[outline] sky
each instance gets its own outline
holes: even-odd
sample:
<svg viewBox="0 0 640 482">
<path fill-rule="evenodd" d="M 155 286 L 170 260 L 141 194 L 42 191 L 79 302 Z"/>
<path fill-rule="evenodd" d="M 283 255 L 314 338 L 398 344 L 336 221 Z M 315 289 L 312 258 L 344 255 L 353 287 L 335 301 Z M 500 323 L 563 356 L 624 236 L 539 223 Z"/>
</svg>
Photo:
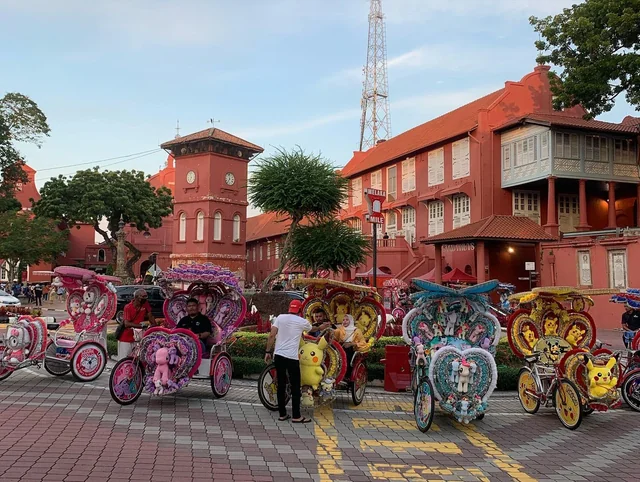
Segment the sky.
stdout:
<svg viewBox="0 0 640 482">
<path fill-rule="evenodd" d="M 182 136 L 213 125 L 265 148 L 264 157 L 279 147 L 291 148 L 297 145 L 308 151 L 319 152 L 337 166 L 344 166 L 358 146 L 362 69 L 366 61 L 369 0 L 0 0 L 0 57 L 3 66 L 0 78 L 0 94 L 18 91 L 31 97 L 47 115 L 52 132 L 39 149 L 33 146 L 19 146 L 28 164 L 38 171 L 35 183 L 39 189 L 51 176 L 72 175 L 78 168 L 137 169 L 153 175 L 164 163 L 167 154 L 159 150 L 159 144 L 175 137 L 178 119 Z M 537 36 L 528 22 L 529 15 L 546 16 L 574 3 L 568 0 L 382 0 L 386 23 L 391 129 L 395 135 L 502 87 L 507 80 L 518 81 L 535 66 Z M 613 111 L 599 118 L 617 122 L 634 110 L 621 99 Z M 122 157 L 142 152 L 140 157 Z"/>
</svg>

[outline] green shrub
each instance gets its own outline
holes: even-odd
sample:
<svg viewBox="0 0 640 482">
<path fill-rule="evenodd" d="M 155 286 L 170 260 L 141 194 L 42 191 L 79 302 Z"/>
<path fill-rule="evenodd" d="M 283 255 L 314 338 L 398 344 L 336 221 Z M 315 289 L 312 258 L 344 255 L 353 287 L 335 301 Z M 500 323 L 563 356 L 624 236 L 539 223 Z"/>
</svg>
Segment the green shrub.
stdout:
<svg viewBox="0 0 640 482">
<path fill-rule="evenodd" d="M 233 377 L 239 379 L 243 378 L 250 375 L 257 375 L 261 373 L 265 366 L 264 360 L 262 358 L 232 357 L 233 367 Z"/>
<path fill-rule="evenodd" d="M 107 351 L 109 356 L 116 356 L 117 354 L 117 341 L 114 334 L 110 332 L 107 336 Z"/>
<path fill-rule="evenodd" d="M 501 391 L 513 391 L 517 390 L 518 374 L 521 367 L 516 367 L 510 366 L 500 365 L 496 368 L 498 368 L 498 379 L 497 383 L 496 390 Z"/>
<path fill-rule="evenodd" d="M 522 366 L 522 360 L 518 357 L 512 352 L 511 348 L 506 339 L 502 339 L 496 348 L 496 352 L 495 359 L 497 365 L 503 365 L 513 367 L 518 367 Z"/>
</svg>

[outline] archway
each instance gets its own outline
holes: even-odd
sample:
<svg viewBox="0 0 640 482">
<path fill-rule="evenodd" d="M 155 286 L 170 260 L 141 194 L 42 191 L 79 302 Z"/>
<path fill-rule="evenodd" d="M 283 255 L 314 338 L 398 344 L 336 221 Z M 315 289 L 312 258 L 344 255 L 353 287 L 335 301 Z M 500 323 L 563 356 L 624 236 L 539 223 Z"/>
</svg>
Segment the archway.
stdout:
<svg viewBox="0 0 640 482">
<path fill-rule="evenodd" d="M 380 271 L 388 275 L 392 275 L 392 270 L 389 268 L 385 266 L 379 268 Z"/>
</svg>

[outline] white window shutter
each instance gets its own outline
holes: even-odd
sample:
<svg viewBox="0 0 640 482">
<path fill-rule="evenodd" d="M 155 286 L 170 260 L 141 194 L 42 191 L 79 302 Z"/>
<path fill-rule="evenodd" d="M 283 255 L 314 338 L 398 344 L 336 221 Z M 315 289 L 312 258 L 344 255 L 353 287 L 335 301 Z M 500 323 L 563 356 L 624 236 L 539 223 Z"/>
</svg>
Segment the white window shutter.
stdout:
<svg viewBox="0 0 640 482">
<path fill-rule="evenodd" d="M 452 179 L 456 179 L 460 178 L 460 148 L 458 142 L 454 142 L 452 145 Z"/>
<path fill-rule="evenodd" d="M 437 179 L 437 183 L 440 184 L 444 182 L 444 151 L 445 150 L 441 149 L 438 152 L 438 160 Z"/>
<path fill-rule="evenodd" d="M 433 152 L 429 152 L 428 157 L 428 186 L 433 186 L 437 184 L 436 180 L 435 171 L 435 164 L 436 160 L 434 155 L 433 157 Z"/>
<path fill-rule="evenodd" d="M 403 160 L 402 165 L 402 192 L 408 192 L 408 162 Z"/>
<path fill-rule="evenodd" d="M 431 217 L 429 219 L 428 232 L 429 230 L 429 236 L 433 236 L 433 235 L 437 234 L 436 219 Z"/>
<path fill-rule="evenodd" d="M 444 231 L 444 218 L 443 216 L 439 216 L 437 219 L 437 223 L 436 232 L 438 234 L 442 234 Z"/>
</svg>

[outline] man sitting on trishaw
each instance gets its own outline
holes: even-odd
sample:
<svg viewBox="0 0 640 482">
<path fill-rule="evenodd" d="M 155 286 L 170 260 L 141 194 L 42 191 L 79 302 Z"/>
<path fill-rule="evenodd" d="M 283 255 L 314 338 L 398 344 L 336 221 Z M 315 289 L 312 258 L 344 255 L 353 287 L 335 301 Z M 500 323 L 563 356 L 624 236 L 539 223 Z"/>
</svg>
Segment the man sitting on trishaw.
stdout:
<svg viewBox="0 0 640 482">
<path fill-rule="evenodd" d="M 187 315 L 181 318 L 176 327 L 189 330 L 196 335 L 199 339 L 202 349 L 203 356 L 207 356 L 207 339 L 211 336 L 212 330 L 212 324 L 209 318 L 200 312 L 199 305 L 199 301 L 195 298 L 189 298 L 186 303 Z"/>
</svg>

